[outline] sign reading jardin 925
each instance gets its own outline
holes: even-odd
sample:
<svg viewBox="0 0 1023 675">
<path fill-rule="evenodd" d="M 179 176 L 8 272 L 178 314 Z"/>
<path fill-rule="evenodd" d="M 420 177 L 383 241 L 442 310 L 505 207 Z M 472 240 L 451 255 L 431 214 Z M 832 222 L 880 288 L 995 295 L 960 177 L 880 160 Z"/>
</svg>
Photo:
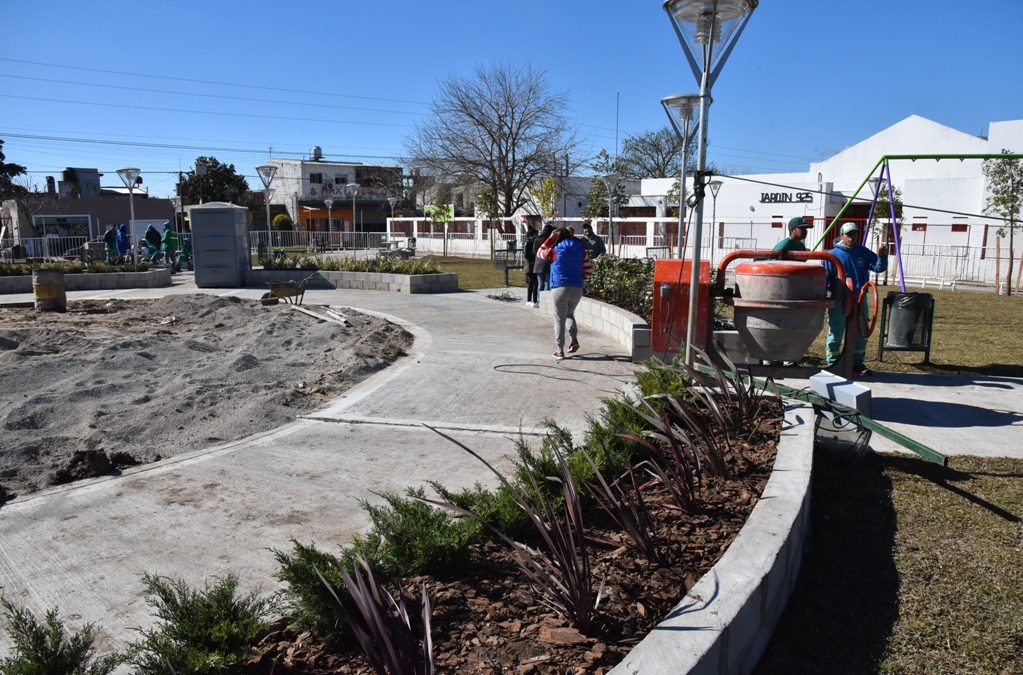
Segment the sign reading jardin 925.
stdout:
<svg viewBox="0 0 1023 675">
<path fill-rule="evenodd" d="M 813 203 L 813 192 L 761 192 L 760 203 Z"/>
</svg>

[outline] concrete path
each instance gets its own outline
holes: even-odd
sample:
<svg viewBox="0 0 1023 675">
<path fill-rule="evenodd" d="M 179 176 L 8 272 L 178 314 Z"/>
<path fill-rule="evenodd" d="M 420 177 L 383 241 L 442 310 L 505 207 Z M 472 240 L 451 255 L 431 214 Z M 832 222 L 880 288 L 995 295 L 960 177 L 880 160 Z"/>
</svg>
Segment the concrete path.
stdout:
<svg viewBox="0 0 1023 675">
<path fill-rule="evenodd" d="M 358 501 L 434 479 L 454 488 L 492 479 L 485 469 L 452 444 L 421 426 L 423 422 L 443 429 L 485 455 L 505 462 L 518 432 L 535 439 L 543 419 L 551 417 L 581 436 L 588 415 L 597 413 L 600 400 L 631 382 L 633 370 L 619 345 L 592 333 L 581 334 L 582 350 L 574 359 L 554 362 L 550 319 L 518 303 L 489 299 L 486 292 L 415 296 L 355 291 L 309 291 L 305 302 L 354 307 L 383 314 L 406 326 L 417 337 L 411 354 L 350 391 L 329 407 L 270 432 L 127 471 L 121 476 L 77 483 L 22 498 L 0 508 L 0 584 L 8 596 L 38 612 L 56 605 L 74 623 L 97 622 L 109 646 L 120 647 L 135 637 L 131 627 L 152 625 L 149 610 L 141 598 L 140 575 L 147 572 L 182 578 L 195 585 L 211 576 L 237 572 L 247 588 L 274 589 L 276 565 L 270 548 L 287 549 L 292 538 L 332 549 L 368 525 Z M 875 418 L 944 453 L 1023 457 L 1023 380 L 1009 378 L 879 374 L 865 382 L 873 391 Z M 71 298 L 142 298 L 197 291 L 186 274 L 170 289 L 70 293 Z M 259 289 L 223 291 L 218 294 L 258 297 Z M 893 451 L 899 447 L 875 435 L 874 448 Z M 31 295 L 2 297 L 3 302 L 31 300 Z M 4 635 L 0 634 L 0 655 L 5 651 Z M 523 289 L 509 289 L 519 299 Z"/>
<path fill-rule="evenodd" d="M 593 333 L 581 332 L 582 350 L 570 360 L 554 361 L 551 320 L 524 305 L 489 299 L 484 292 L 413 296 L 360 291 L 309 291 L 305 303 L 354 307 L 388 316 L 417 336 L 411 354 L 354 388 L 327 408 L 273 431 L 123 472 L 123 476 L 85 481 L 20 498 L 0 508 L 0 585 L 8 597 L 38 612 L 57 605 L 73 624 L 96 621 L 109 645 L 120 648 L 137 636 L 130 628 L 151 625 L 151 614 L 141 595 L 140 577 L 145 571 L 201 583 L 207 577 L 236 572 L 247 588 L 274 589 L 276 565 L 270 548 L 288 549 L 292 538 L 331 550 L 369 525 L 358 501 L 436 480 L 454 489 L 493 479 L 485 468 L 456 446 L 421 425 L 438 427 L 503 465 L 519 432 L 535 440 L 546 417 L 556 420 L 581 437 L 588 414 L 598 413 L 599 401 L 631 382 L 634 368 L 618 345 Z M 178 283 L 172 289 L 73 293 L 72 299 L 111 297 L 141 298 L 196 291 L 189 283 Z M 254 289 L 221 293 L 256 298 L 261 292 Z M 6 650 L 0 634 L 0 655 Z"/>
</svg>

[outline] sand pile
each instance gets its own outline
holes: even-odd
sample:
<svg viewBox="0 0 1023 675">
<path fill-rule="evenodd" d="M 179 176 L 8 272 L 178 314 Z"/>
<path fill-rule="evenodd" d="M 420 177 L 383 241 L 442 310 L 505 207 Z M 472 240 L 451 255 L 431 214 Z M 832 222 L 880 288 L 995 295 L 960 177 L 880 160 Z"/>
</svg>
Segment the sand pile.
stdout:
<svg viewBox="0 0 1023 675">
<path fill-rule="evenodd" d="M 389 364 L 411 345 L 412 335 L 388 321 L 342 308 L 350 327 L 319 321 L 282 305 L 262 306 L 256 301 L 204 295 L 185 295 L 145 301 L 87 301 L 70 303 L 66 314 L 43 313 L 30 309 L 0 309 L 0 485 L 9 493 L 21 494 L 135 462 L 143 463 L 269 430 L 321 406 L 367 376 Z"/>
</svg>

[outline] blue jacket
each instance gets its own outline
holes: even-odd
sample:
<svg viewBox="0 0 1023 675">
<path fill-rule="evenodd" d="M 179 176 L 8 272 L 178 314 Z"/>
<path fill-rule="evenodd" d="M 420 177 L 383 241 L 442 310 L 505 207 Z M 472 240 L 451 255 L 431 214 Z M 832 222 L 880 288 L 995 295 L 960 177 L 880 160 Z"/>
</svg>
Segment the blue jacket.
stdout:
<svg viewBox="0 0 1023 675">
<path fill-rule="evenodd" d="M 117 251 L 122 254 L 126 254 L 131 250 L 132 246 L 128 230 L 126 225 L 123 224 L 119 226 L 116 238 Z"/>
<path fill-rule="evenodd" d="M 581 242 L 573 236 L 559 242 L 554 248 L 555 258 L 551 263 L 550 272 L 550 288 L 567 287 L 575 287 L 582 288 L 584 284 L 583 271 L 584 248 Z"/>
<path fill-rule="evenodd" d="M 884 272 L 887 268 L 887 257 L 880 257 L 862 245 L 857 245 L 850 249 L 839 245 L 828 251 L 842 263 L 847 278 L 851 278 L 854 283 L 854 292 L 858 293 L 869 279 L 869 272 Z M 837 276 L 834 266 L 826 260 L 823 264 L 827 270 L 827 282 L 828 290 L 834 294 L 837 289 Z"/>
</svg>

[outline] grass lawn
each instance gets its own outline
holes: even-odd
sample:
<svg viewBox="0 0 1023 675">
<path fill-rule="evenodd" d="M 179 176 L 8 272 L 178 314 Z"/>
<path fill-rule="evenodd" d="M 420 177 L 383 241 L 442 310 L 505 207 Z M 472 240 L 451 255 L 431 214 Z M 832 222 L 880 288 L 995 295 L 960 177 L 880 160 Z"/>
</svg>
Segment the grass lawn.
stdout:
<svg viewBox="0 0 1023 675">
<path fill-rule="evenodd" d="M 1023 673 L 1023 460 L 956 457 L 948 469 L 903 455 L 873 456 L 853 467 L 819 453 L 815 458 L 811 539 L 795 593 L 757 672 L 761 675 L 789 673 Z"/>
<path fill-rule="evenodd" d="M 496 269 L 490 259 L 475 259 L 447 256 L 429 256 L 437 262 L 442 272 L 453 272 L 459 274 L 459 290 L 470 290 L 505 287 L 505 283 L 503 270 Z M 508 272 L 509 285 L 513 287 L 525 287 L 525 280 L 524 271 L 512 269 Z"/>
</svg>

